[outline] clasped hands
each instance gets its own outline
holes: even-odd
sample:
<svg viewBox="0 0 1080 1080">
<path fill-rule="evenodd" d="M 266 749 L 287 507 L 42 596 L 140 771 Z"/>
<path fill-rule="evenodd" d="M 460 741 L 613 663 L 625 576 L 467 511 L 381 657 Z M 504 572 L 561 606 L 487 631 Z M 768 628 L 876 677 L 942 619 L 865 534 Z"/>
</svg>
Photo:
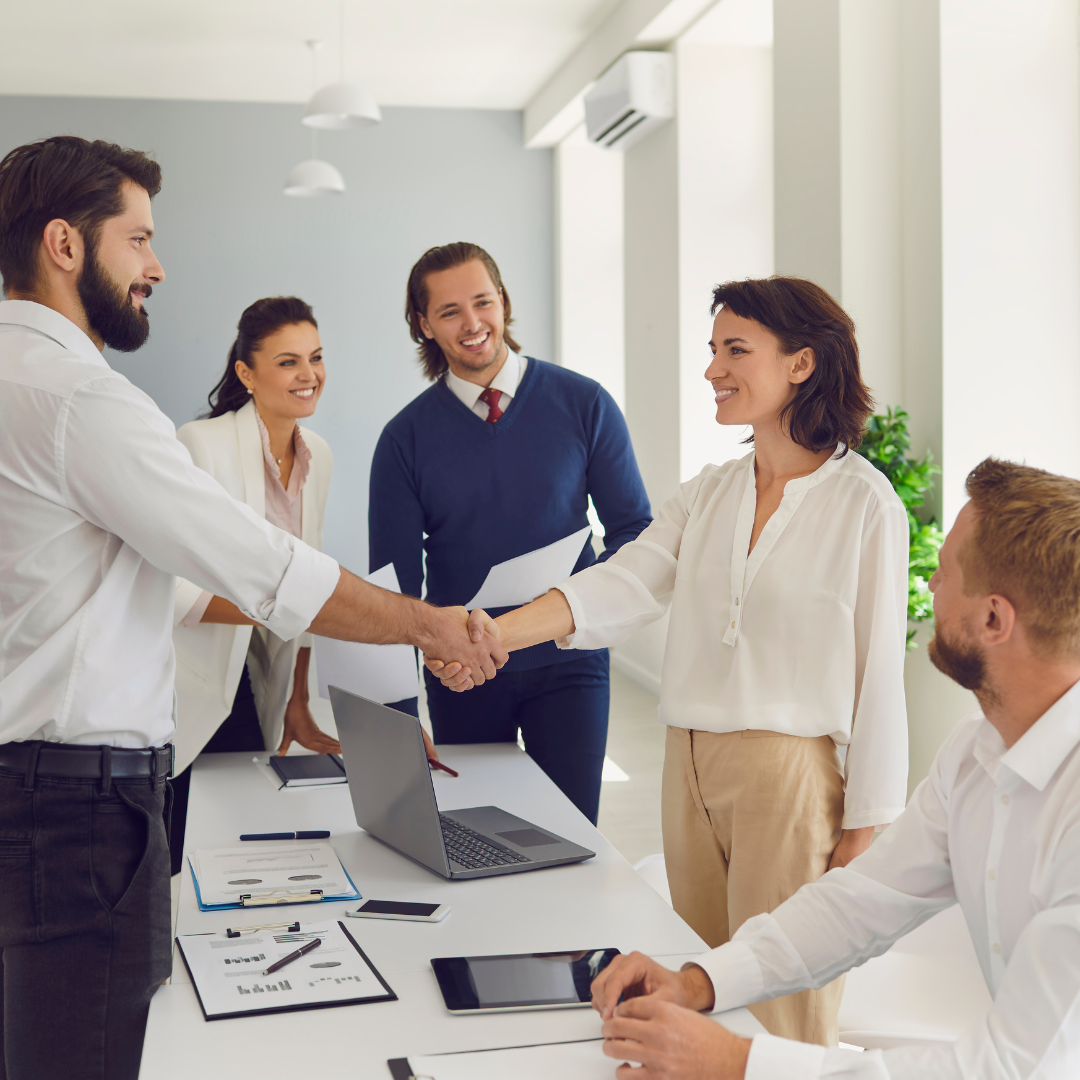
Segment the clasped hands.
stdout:
<svg viewBox="0 0 1080 1080">
<path fill-rule="evenodd" d="M 622 1062 L 614 1074 L 621 1080 L 744 1080 L 751 1041 L 737 1036 L 699 1011 L 712 1008 L 716 998 L 711 980 L 702 968 L 692 964 L 679 972 L 671 971 L 641 953 L 618 956 L 592 983 L 592 1006 L 603 1018 L 604 1054 Z"/>
<path fill-rule="evenodd" d="M 448 688 L 456 692 L 463 692 L 494 678 L 497 668 L 501 667 L 509 655 L 500 643 L 500 629 L 498 623 L 479 607 L 468 614 L 467 629 L 471 643 L 482 643 L 486 637 L 494 647 L 487 658 L 481 657 L 481 661 L 453 660 L 444 660 L 431 655 L 425 651 L 424 661 L 427 668 Z"/>
</svg>

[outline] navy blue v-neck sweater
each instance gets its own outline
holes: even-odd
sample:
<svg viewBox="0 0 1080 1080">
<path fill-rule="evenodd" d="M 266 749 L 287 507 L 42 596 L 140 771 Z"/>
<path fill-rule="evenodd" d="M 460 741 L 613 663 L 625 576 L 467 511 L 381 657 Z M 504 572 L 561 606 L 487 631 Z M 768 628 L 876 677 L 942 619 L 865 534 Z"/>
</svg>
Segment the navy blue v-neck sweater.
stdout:
<svg viewBox="0 0 1080 1080">
<path fill-rule="evenodd" d="M 650 509 L 624 418 L 611 396 L 595 381 L 555 365 L 529 358 L 524 376 L 504 415 L 492 425 L 475 414 L 440 380 L 415 399 L 386 425 L 378 442 L 371 467 L 369 512 L 370 570 L 393 562 L 403 593 L 422 596 L 426 556 L 426 598 L 438 605 L 465 604 L 476 594 L 492 566 L 558 541 L 586 526 L 589 495 L 605 530 L 603 560 L 649 525 Z M 551 641 L 512 654 L 505 670 L 525 670 L 582 656 L 579 650 L 560 650 Z M 596 562 L 591 542 L 585 543 L 574 572 Z M 493 616 L 509 609 L 492 609 Z"/>
</svg>

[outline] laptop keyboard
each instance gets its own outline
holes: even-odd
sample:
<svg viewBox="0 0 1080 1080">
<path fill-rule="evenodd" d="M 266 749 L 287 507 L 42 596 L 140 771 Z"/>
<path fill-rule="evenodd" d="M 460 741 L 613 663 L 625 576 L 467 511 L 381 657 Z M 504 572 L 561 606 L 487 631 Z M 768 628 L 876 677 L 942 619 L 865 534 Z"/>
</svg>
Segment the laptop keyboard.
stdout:
<svg viewBox="0 0 1080 1080">
<path fill-rule="evenodd" d="M 448 857 L 454 862 L 468 869 L 491 867 L 530 862 L 531 859 L 493 842 L 477 832 L 464 826 L 445 815 L 440 814 L 441 828 Z"/>
</svg>

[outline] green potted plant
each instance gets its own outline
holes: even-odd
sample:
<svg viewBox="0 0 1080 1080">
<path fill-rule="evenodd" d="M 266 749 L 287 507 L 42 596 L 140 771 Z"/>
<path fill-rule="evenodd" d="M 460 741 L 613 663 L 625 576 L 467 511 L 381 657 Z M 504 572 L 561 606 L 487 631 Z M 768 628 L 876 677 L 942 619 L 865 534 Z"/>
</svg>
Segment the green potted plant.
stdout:
<svg viewBox="0 0 1080 1080">
<path fill-rule="evenodd" d="M 889 479 L 907 512 L 909 531 L 908 623 L 917 623 L 933 619 L 932 597 L 928 587 L 929 579 L 938 566 L 938 553 L 945 536 L 932 517 L 924 521 L 915 513 L 924 507 L 926 493 L 933 487 L 933 476 L 940 472 L 929 451 L 920 461 L 907 456 L 911 441 L 908 426 L 909 413 L 899 407 L 871 417 L 858 452 Z M 909 650 L 915 648 L 915 628 L 908 628 L 907 645 Z"/>
</svg>

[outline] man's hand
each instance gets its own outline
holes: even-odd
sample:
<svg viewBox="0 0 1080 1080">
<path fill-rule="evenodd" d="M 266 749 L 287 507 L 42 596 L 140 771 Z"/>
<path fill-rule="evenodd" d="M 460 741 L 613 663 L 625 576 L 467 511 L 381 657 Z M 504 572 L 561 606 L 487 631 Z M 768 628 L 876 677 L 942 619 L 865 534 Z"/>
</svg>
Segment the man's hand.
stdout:
<svg viewBox="0 0 1080 1080">
<path fill-rule="evenodd" d="M 845 866 L 855 858 L 869 849 L 875 831 L 874 826 L 842 831 L 841 838 L 833 852 L 827 870 Z"/>
<path fill-rule="evenodd" d="M 603 1023 L 604 1055 L 626 1062 L 638 1063 L 641 1069 L 625 1063 L 615 1071 L 620 1080 L 744 1080 L 751 1041 L 734 1035 L 721 1025 L 702 1015 L 653 995 L 634 998 L 619 1005 L 614 1016 Z"/>
<path fill-rule="evenodd" d="M 474 676 L 472 667 L 461 661 L 443 661 L 425 652 L 424 664 L 447 688 L 457 692 L 462 692 L 482 684 L 485 680 Z M 468 615 L 467 628 L 470 638 L 474 642 L 482 642 L 486 636 L 499 643 L 500 633 L 498 623 L 479 607 Z M 503 649 L 503 663 L 508 655 Z M 493 673 L 489 677 L 495 677 Z"/>
<path fill-rule="evenodd" d="M 283 737 L 277 752 L 278 756 L 286 754 L 292 742 L 296 742 L 306 749 L 321 753 L 341 753 L 340 742 L 319 729 L 306 703 L 295 696 L 288 702 L 285 713 Z"/>
<path fill-rule="evenodd" d="M 499 640 L 499 630 L 495 622 L 481 609 L 474 610 L 471 614 L 461 607 L 447 608 L 430 608 L 431 622 L 420 645 L 425 656 L 425 664 L 430 667 L 429 659 L 440 656 L 456 658 L 446 662 L 432 660 L 440 669 L 439 677 L 454 690 L 463 691 L 482 684 L 488 679 L 494 678 L 496 671 L 508 660 L 508 653 Z"/>
<path fill-rule="evenodd" d="M 621 997 L 632 998 L 649 995 L 694 1010 L 710 1009 L 716 999 L 711 981 L 702 968 L 692 965 L 679 972 L 674 972 L 639 952 L 615 957 L 592 983 L 592 1005 L 605 1021 L 611 1018 Z"/>
</svg>

